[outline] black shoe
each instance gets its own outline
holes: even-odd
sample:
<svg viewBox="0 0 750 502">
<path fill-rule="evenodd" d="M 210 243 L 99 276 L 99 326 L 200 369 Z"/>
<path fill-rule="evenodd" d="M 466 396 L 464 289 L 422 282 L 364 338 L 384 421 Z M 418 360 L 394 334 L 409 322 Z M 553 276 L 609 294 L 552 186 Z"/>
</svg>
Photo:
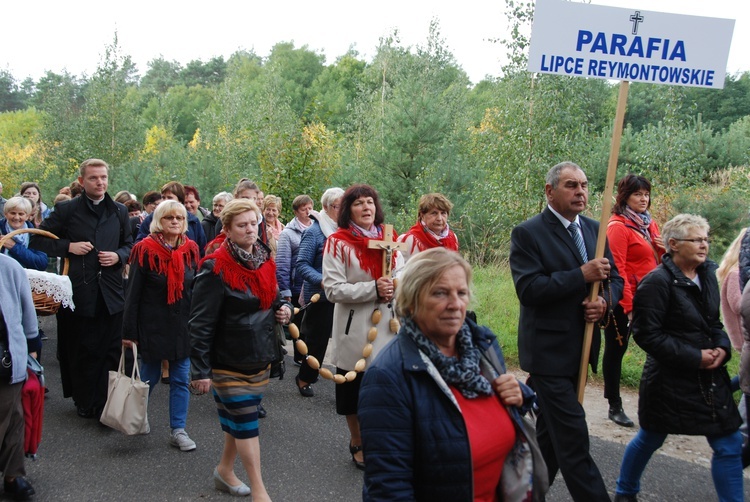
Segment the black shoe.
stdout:
<svg viewBox="0 0 750 502">
<path fill-rule="evenodd" d="M 95 412 L 94 410 L 89 408 L 85 408 L 81 406 L 77 406 L 77 413 L 79 417 L 86 418 L 94 418 L 95 416 Z"/>
<path fill-rule="evenodd" d="M 627 416 L 622 408 L 609 408 L 608 418 L 617 424 L 624 427 L 634 427 L 634 422 Z M 627 500 L 626 498 L 622 500 Z"/>
<path fill-rule="evenodd" d="M 285 366 L 285 362 L 282 358 L 281 360 L 271 363 L 269 378 L 278 378 L 279 380 L 283 380 L 284 374 L 286 370 Z"/>
<path fill-rule="evenodd" d="M 614 498 L 614 502 L 638 502 L 638 500 L 636 495 L 630 495 L 618 494 L 616 493 Z"/>
<path fill-rule="evenodd" d="M 267 414 L 267 412 L 263 406 L 261 405 L 263 404 L 258 404 L 257 408 L 258 418 L 266 418 Z"/>
<path fill-rule="evenodd" d="M 22 501 L 29 500 L 35 493 L 34 489 L 23 476 L 16 476 L 12 482 L 5 480 L 4 483 L 4 488 L 5 494 L 10 496 L 15 500 Z"/>
<path fill-rule="evenodd" d="M 307 384 L 301 387 L 300 388 L 299 384 L 300 380 L 299 377 L 298 375 L 295 379 L 296 384 L 300 393 L 303 397 L 313 397 L 314 395 L 314 391 L 310 384 Z"/>
<path fill-rule="evenodd" d="M 365 468 L 365 463 L 363 462 L 357 461 L 354 455 L 359 452 L 362 451 L 362 445 L 354 446 L 350 444 L 349 447 L 349 451 L 352 457 L 352 460 L 355 465 L 356 469 L 364 470 Z"/>
</svg>

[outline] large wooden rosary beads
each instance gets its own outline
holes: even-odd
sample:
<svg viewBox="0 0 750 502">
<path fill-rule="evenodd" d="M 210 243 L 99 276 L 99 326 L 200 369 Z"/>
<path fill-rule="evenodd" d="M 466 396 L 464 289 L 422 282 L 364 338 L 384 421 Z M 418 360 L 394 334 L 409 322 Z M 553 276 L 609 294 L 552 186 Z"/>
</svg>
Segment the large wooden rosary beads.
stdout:
<svg viewBox="0 0 750 502">
<path fill-rule="evenodd" d="M 371 354 L 373 350 L 373 343 L 377 337 L 378 333 L 377 326 L 380 322 L 382 318 L 382 312 L 378 306 L 372 311 L 371 320 L 373 325 L 369 330 L 367 336 L 367 342 L 362 351 L 362 358 L 357 361 L 354 370 L 348 371 L 345 375 L 337 374 L 333 374 L 329 369 L 322 367 L 320 361 L 315 357 L 308 354 L 308 349 L 306 343 L 299 338 L 300 334 L 299 329 L 294 323 L 288 324 L 289 332 L 298 351 L 304 358 L 307 362 L 308 366 L 314 370 L 318 370 L 321 377 L 331 380 L 338 384 L 352 381 L 356 378 L 357 374 L 363 372 L 366 366 L 366 360 Z M 392 316 L 389 322 L 389 328 L 392 333 L 397 333 L 400 328 L 400 324 L 393 313 L 391 302 L 387 305 L 390 308 Z M 315 303 L 320 300 L 320 294 L 315 294 L 311 297 L 310 304 Z M 295 316 L 300 310 L 299 308 L 295 308 Z"/>
</svg>

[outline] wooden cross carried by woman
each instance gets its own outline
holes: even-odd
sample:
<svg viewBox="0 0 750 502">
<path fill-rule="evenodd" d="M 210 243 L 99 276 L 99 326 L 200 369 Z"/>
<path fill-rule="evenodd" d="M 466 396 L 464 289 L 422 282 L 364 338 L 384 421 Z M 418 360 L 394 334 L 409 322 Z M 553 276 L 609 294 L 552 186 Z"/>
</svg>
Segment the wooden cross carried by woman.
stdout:
<svg viewBox="0 0 750 502">
<path fill-rule="evenodd" d="M 373 249 L 381 249 L 383 252 L 383 277 L 388 277 L 389 279 L 392 275 L 392 258 L 394 250 L 407 251 L 407 243 L 397 242 L 393 240 L 393 226 L 388 224 L 384 225 L 384 235 L 383 240 L 370 240 L 368 243 L 368 248 Z"/>
</svg>

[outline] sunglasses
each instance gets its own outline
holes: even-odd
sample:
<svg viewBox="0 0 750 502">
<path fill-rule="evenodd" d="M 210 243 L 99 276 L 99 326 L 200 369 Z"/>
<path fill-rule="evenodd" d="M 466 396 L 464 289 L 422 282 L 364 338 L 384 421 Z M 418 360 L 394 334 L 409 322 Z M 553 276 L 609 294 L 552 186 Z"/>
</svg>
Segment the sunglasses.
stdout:
<svg viewBox="0 0 750 502">
<path fill-rule="evenodd" d="M 169 216 L 165 216 L 161 218 L 164 220 L 175 221 L 183 221 L 185 218 L 183 216 L 171 215 Z"/>
</svg>

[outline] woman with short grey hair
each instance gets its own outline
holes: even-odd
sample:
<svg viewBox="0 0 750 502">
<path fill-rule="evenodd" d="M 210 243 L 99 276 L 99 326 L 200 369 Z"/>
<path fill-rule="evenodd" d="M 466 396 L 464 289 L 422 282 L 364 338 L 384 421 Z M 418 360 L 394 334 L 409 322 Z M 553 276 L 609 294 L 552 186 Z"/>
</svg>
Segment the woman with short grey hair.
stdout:
<svg viewBox="0 0 750 502">
<path fill-rule="evenodd" d="M 46 269 L 48 262 L 46 252 L 28 248 L 30 233 L 22 233 L 9 238 L 4 242 L 0 252 L 8 255 L 20 263 L 24 268 L 42 271 Z M 27 221 L 33 210 L 33 203 L 30 199 L 19 196 L 14 196 L 7 200 L 3 212 L 4 217 L 0 221 L 0 237 L 13 231 L 25 228 L 34 228 L 33 222 Z"/>
<path fill-rule="evenodd" d="M 234 198 L 231 194 L 225 191 L 222 191 L 214 196 L 212 202 L 212 209 L 210 213 L 204 216 L 201 225 L 206 235 L 206 242 L 209 243 L 214 240 L 217 234 L 217 223 L 219 220 L 221 212 L 227 203 Z"/>
<path fill-rule="evenodd" d="M 322 361 L 327 349 L 332 327 L 334 305 L 326 299 L 322 286 L 322 259 L 326 240 L 338 227 L 337 222 L 341 201 L 344 190 L 338 187 L 326 189 L 321 198 L 322 210 L 318 212 L 313 210 L 310 214 L 312 225 L 301 234 L 296 263 L 296 275 L 303 280 L 303 303 L 308 304 L 300 326 L 301 335 L 308 347 L 308 354 Z M 318 379 L 318 371 L 310 367 L 305 359 L 300 362 L 300 369 L 295 381 L 302 397 L 314 397 L 313 385 Z M 319 295 L 316 302 L 311 302 L 313 295 Z"/>
<path fill-rule="evenodd" d="M 643 278 L 634 297 L 631 327 L 634 340 L 647 354 L 640 385 L 638 410 L 640 429 L 626 448 L 617 482 L 615 501 L 635 501 L 640 490 L 640 479 L 651 457 L 661 446 L 669 434 L 705 435 L 713 451 L 711 466 L 712 476 L 719 501 L 743 501 L 742 437 L 739 431 L 741 419 L 733 399 L 726 363 L 731 358 L 731 344 L 720 320 L 719 308 L 720 296 L 716 274 L 717 264 L 707 258 L 710 244 L 708 223 L 702 216 L 681 213 L 665 224 L 662 233 L 667 253 L 663 255 L 661 264 Z"/>
</svg>

